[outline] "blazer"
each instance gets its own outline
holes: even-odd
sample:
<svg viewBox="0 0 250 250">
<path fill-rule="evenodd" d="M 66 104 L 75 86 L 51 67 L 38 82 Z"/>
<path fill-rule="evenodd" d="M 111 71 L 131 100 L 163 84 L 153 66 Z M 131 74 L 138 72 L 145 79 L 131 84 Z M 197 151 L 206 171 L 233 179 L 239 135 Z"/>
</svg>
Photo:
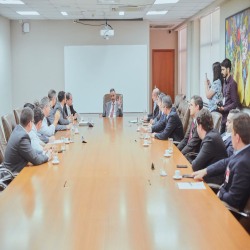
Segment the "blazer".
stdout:
<svg viewBox="0 0 250 250">
<path fill-rule="evenodd" d="M 195 123 L 192 132 L 192 137 L 190 140 L 189 139 L 191 131 L 193 122 L 193 119 L 190 125 L 190 128 L 188 132 L 184 138 L 178 145 L 177 147 L 181 152 L 184 155 L 188 153 L 193 152 L 198 153 L 200 149 L 201 141 L 201 140 L 199 137 L 197 130 L 197 125 L 195 121 Z M 189 142 L 187 141 L 189 140 Z"/>
<path fill-rule="evenodd" d="M 48 126 L 51 126 L 53 123 L 55 118 L 54 117 L 56 111 L 55 110 L 52 106 L 50 112 L 50 113 L 48 117 L 47 118 Z M 57 127 L 56 125 L 55 131 L 62 130 L 67 130 L 67 126 L 65 125 L 58 124 L 60 123 L 58 121 Z"/>
<path fill-rule="evenodd" d="M 203 139 L 201 143 L 200 151 L 198 155 L 194 161 L 192 163 L 192 167 L 194 171 L 197 171 L 203 169 L 212 164 L 218 162 L 218 161 L 228 157 L 227 154 L 225 145 L 220 135 L 216 129 L 213 129 L 209 131 Z M 225 174 L 223 174 L 213 177 L 205 176 L 204 179 L 206 182 L 213 183 L 221 185 L 223 183 L 224 175 Z"/>
<path fill-rule="evenodd" d="M 104 112 L 102 116 L 104 117 L 108 117 L 110 112 L 112 101 L 110 101 L 106 103 Z M 120 109 L 117 104 L 115 108 L 116 117 L 123 117 L 122 104 L 121 104 Z"/>
<path fill-rule="evenodd" d="M 221 160 L 214 164 L 207 167 L 207 176 L 211 177 L 220 175 L 224 173 L 224 182 L 222 187 L 220 188 L 219 197 L 221 200 L 227 203 L 235 208 L 242 210 L 244 207 L 249 197 L 250 193 L 250 164 L 249 160 L 250 150 L 249 146 L 240 151 L 238 154 L 234 154 L 229 158 Z M 228 176 L 229 176 L 228 180 L 225 179 L 227 171 L 229 171 Z"/>
<path fill-rule="evenodd" d="M 147 115 L 149 116 L 148 117 L 147 121 L 151 121 L 149 120 L 156 118 L 160 111 L 158 105 L 156 105 L 156 106 L 152 113 Z"/>
<path fill-rule="evenodd" d="M 156 125 L 156 126 L 162 122 L 164 122 L 166 118 L 166 115 L 164 113 L 160 112 L 158 113 L 161 114 L 160 119 L 157 121 L 156 122 L 154 125 Z M 157 117 L 158 117 L 158 116 L 157 115 Z M 155 117 L 155 119 L 156 119 L 156 118 Z"/>
<path fill-rule="evenodd" d="M 28 133 L 19 125 L 17 125 L 11 135 L 8 142 L 5 153 L 3 165 L 7 168 L 13 172 L 18 173 L 26 166 L 28 162 L 30 162 L 34 165 L 39 165 L 48 161 L 48 157 L 41 152 L 34 150 L 31 146 L 31 140 Z"/>
<path fill-rule="evenodd" d="M 157 125 L 153 126 L 151 131 L 153 132 L 162 131 L 162 132 L 155 134 L 155 138 L 158 139 L 162 140 L 166 140 L 169 138 L 173 138 L 174 141 L 181 141 L 184 137 L 184 133 L 182 123 L 177 113 L 176 112 L 176 108 L 174 107 L 173 106 L 171 111 L 165 119 Z"/>
<path fill-rule="evenodd" d="M 72 115 L 73 115 L 74 117 L 75 113 L 78 113 L 74 110 L 73 106 L 74 105 L 70 106 L 70 110 Z M 65 104 L 63 109 L 67 117 L 69 116 L 68 113 L 66 104 Z"/>
<path fill-rule="evenodd" d="M 228 156 L 229 158 L 234 152 L 234 151 L 232 143 L 231 136 L 229 136 L 224 142 L 225 144 Z M 223 138 L 226 134 L 226 132 L 222 134 L 221 137 Z"/>
</svg>

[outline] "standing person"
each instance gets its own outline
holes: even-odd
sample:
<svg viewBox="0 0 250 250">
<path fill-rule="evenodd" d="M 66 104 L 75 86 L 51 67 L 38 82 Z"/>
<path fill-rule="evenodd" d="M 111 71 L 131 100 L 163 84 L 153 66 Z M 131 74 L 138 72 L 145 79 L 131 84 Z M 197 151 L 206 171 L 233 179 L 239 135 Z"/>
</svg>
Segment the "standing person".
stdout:
<svg viewBox="0 0 250 250">
<path fill-rule="evenodd" d="M 237 84 L 234 80 L 230 73 L 231 71 L 231 62 L 229 59 L 225 59 L 221 64 L 221 73 L 222 75 L 225 79 L 225 83 L 223 87 L 223 97 L 224 95 L 223 102 L 223 106 L 218 108 L 221 113 L 222 113 L 222 117 L 221 128 L 220 132 L 222 135 L 225 131 L 226 127 L 227 117 L 229 113 L 230 110 L 235 109 L 237 108 L 238 104 L 238 97 Z"/>
<path fill-rule="evenodd" d="M 221 72 L 221 66 L 219 62 L 215 62 L 212 67 L 213 71 L 213 81 L 212 85 L 208 79 L 205 80 L 205 90 L 206 96 L 209 101 L 208 105 L 209 109 L 210 112 L 218 110 L 217 109 L 217 104 L 222 102 L 223 98 L 222 90 L 223 82 L 224 81 Z"/>
</svg>

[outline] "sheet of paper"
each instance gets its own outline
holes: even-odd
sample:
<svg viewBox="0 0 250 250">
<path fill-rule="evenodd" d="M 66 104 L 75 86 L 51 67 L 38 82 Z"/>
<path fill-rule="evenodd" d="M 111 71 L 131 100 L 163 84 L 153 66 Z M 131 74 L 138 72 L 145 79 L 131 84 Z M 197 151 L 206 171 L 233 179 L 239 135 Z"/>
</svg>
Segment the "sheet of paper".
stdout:
<svg viewBox="0 0 250 250">
<path fill-rule="evenodd" d="M 50 144 L 58 144 L 63 142 L 61 140 L 57 140 L 51 143 L 47 143 Z"/>
<path fill-rule="evenodd" d="M 137 123 L 137 120 L 131 120 L 133 121 L 128 121 L 131 123 Z"/>
<path fill-rule="evenodd" d="M 179 189 L 206 189 L 206 188 L 203 182 L 190 182 L 185 183 L 178 183 Z"/>
</svg>

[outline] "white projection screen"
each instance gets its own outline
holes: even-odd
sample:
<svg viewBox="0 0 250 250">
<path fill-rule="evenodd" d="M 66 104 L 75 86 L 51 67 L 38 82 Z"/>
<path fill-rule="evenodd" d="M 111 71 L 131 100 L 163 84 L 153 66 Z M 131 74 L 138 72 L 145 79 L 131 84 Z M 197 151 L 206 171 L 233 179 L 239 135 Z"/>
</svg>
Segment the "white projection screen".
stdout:
<svg viewBox="0 0 250 250">
<path fill-rule="evenodd" d="M 64 47 L 64 53 L 65 91 L 71 93 L 73 97 L 73 101 L 74 109 L 79 113 L 103 113 L 103 96 L 108 93 L 111 88 L 115 89 L 117 93 L 123 94 L 123 112 L 141 112 L 148 109 L 148 50 L 147 45 L 111 45 L 109 46 L 68 46 Z"/>
</svg>

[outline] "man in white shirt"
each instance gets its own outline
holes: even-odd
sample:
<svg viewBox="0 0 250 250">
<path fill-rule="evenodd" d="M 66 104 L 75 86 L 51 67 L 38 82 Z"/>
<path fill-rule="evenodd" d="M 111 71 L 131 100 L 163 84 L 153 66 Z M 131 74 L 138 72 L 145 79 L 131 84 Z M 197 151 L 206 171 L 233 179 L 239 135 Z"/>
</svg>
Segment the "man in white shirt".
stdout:
<svg viewBox="0 0 250 250">
<path fill-rule="evenodd" d="M 112 88 L 110 91 L 110 95 L 111 101 L 110 101 L 106 103 L 104 112 L 102 116 L 105 117 L 115 118 L 116 117 L 121 117 L 123 116 L 122 105 L 122 100 L 120 95 L 116 101 L 116 94 L 114 89 Z"/>
<path fill-rule="evenodd" d="M 46 118 L 49 116 L 51 108 L 50 107 L 49 98 L 47 97 L 43 97 L 40 102 L 40 108 L 42 109 L 44 116 L 42 123 L 41 128 L 39 132 L 40 133 L 48 137 L 52 137 L 55 133 L 55 129 L 60 118 L 60 112 L 58 111 L 57 110 L 54 116 L 54 120 L 53 123 L 49 126 Z M 50 142 L 52 142 L 51 140 Z"/>
<path fill-rule="evenodd" d="M 229 158 L 234 152 L 234 151 L 231 138 L 232 128 L 232 117 L 236 114 L 240 112 L 240 111 L 236 109 L 231 109 L 233 110 L 230 110 L 228 115 L 227 117 L 226 128 L 226 132 L 221 135 L 226 147 L 227 153 Z"/>
<path fill-rule="evenodd" d="M 39 138 L 37 133 L 40 129 L 42 125 L 42 120 L 43 122 L 44 115 L 41 109 L 42 108 L 37 107 L 33 109 L 34 115 L 34 123 L 33 123 L 31 131 L 30 130 L 29 134 L 31 141 L 31 147 L 35 150 L 42 152 L 44 148 L 45 144 Z"/>
<path fill-rule="evenodd" d="M 67 117 L 70 117 L 71 115 L 75 118 L 73 119 L 77 119 L 77 115 L 78 115 L 76 111 L 75 111 L 73 107 L 73 103 L 72 94 L 68 92 L 67 94 L 66 92 L 66 104 L 64 106 L 64 111 Z"/>
</svg>

